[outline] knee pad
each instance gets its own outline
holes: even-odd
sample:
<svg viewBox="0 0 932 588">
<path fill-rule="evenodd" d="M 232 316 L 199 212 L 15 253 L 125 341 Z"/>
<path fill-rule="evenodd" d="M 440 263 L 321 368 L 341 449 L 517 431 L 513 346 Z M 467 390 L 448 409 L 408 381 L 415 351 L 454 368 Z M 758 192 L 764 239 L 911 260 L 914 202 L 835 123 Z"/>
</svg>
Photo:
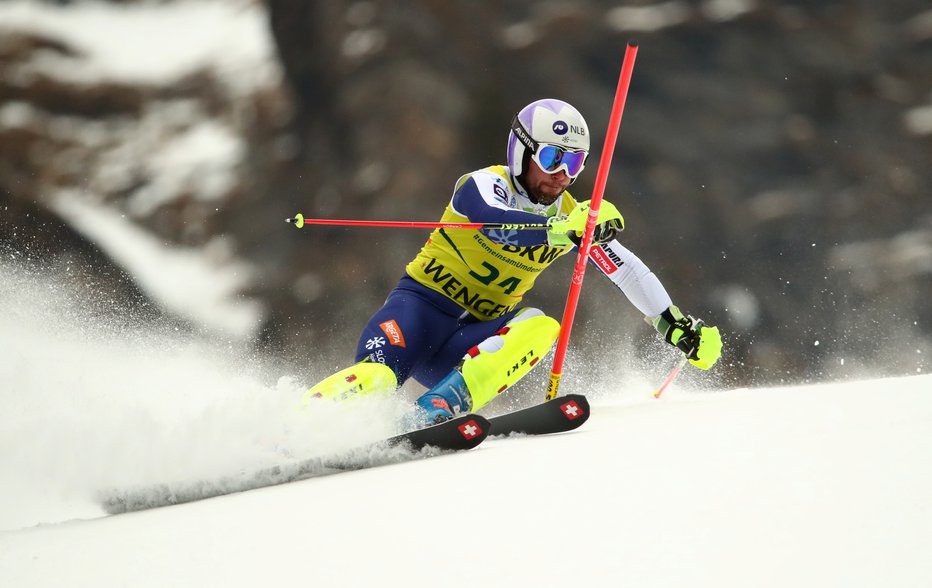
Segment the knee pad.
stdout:
<svg viewBox="0 0 932 588">
<path fill-rule="evenodd" d="M 397 378 L 392 369 L 381 363 L 368 361 L 363 361 L 330 376 L 313 387 L 304 394 L 302 402 L 306 403 L 315 398 L 321 398 L 341 401 L 353 397 L 367 395 L 376 395 L 389 396 L 397 389 Z"/>
<path fill-rule="evenodd" d="M 537 309 L 525 309 L 495 334 L 469 350 L 461 368 L 464 379 L 473 401 L 472 410 L 477 410 L 526 375 L 550 349 L 559 335 L 560 324 Z"/>
</svg>

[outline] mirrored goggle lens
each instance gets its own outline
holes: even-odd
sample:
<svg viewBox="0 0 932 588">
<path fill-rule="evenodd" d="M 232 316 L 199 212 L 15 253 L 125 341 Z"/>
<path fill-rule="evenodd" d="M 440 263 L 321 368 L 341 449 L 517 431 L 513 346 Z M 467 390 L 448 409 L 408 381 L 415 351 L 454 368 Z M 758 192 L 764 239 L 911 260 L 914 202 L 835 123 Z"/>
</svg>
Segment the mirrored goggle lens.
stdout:
<svg viewBox="0 0 932 588">
<path fill-rule="evenodd" d="M 574 177 L 580 173 L 584 165 L 587 153 L 584 151 L 566 151 L 559 147 L 550 145 L 541 145 L 536 154 L 537 160 L 543 170 L 549 173 L 555 173 L 565 164 L 568 176 Z"/>
</svg>

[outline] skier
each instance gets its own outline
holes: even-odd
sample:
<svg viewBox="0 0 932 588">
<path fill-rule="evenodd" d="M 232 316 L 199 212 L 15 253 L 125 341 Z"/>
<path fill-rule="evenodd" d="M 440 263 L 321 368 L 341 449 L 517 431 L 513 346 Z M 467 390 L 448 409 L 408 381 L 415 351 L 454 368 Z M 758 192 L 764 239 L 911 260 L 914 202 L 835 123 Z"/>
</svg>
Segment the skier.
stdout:
<svg viewBox="0 0 932 588">
<path fill-rule="evenodd" d="M 464 412 L 475 411 L 525 376 L 553 346 L 561 329 L 558 322 L 534 307 L 517 308 L 541 272 L 579 243 L 587 222 L 589 202 L 577 203 L 567 190 L 583 170 L 590 147 L 590 135 L 585 120 L 575 108 L 561 100 L 545 99 L 531 103 L 514 116 L 508 138 L 506 166 L 498 165 L 468 173 L 458 180 L 441 222 L 466 223 L 547 224 L 547 230 L 511 230 L 435 229 L 382 307 L 371 317 L 358 342 L 354 365 L 333 375 L 311 388 L 304 398 L 340 398 L 376 392 L 393 392 L 411 377 L 429 389 L 416 400 L 419 425 L 437 424 Z M 674 304 L 659 280 L 639 258 L 614 239 L 625 223 L 616 207 L 602 200 L 589 260 L 612 281 L 668 342 L 682 350 L 696 367 L 707 370 L 719 359 L 722 343 L 718 329 L 682 313 Z"/>
</svg>

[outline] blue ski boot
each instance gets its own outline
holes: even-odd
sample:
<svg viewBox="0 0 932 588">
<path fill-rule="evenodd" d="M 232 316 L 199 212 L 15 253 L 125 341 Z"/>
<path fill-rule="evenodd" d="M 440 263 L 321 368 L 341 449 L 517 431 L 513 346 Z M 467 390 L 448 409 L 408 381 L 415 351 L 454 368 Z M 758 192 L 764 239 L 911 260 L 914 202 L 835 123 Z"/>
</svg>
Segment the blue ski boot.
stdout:
<svg viewBox="0 0 932 588">
<path fill-rule="evenodd" d="M 472 400 L 460 369 L 455 368 L 442 380 L 438 384 L 418 398 L 415 403 L 419 408 L 418 417 L 423 419 L 421 425 L 428 426 L 441 423 L 451 419 L 456 415 L 467 412 L 471 409 Z"/>
</svg>

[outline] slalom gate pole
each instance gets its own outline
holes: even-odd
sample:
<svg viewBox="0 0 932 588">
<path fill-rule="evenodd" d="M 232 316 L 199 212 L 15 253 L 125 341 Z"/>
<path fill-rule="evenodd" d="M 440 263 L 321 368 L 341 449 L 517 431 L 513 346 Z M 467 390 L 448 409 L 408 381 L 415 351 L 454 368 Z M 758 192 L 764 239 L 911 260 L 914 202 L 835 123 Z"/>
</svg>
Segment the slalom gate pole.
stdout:
<svg viewBox="0 0 932 588">
<path fill-rule="evenodd" d="M 298 228 L 302 228 L 306 225 L 357 226 L 407 228 L 437 228 L 460 229 L 490 229 L 513 230 L 546 230 L 548 227 L 546 223 L 536 224 L 479 223 L 422 222 L 418 221 L 382 221 L 327 219 L 314 219 L 306 218 L 300 213 L 291 218 L 285 219 L 287 223 L 293 224 Z"/>
<path fill-rule="evenodd" d="M 571 284 L 561 323 L 561 329 L 545 399 L 550 400 L 557 396 L 565 355 L 582 285 L 593 236 L 607 179 L 637 52 L 637 42 L 629 41 L 626 48 L 604 144 L 597 173 L 585 230 L 579 249 Z"/>
</svg>

